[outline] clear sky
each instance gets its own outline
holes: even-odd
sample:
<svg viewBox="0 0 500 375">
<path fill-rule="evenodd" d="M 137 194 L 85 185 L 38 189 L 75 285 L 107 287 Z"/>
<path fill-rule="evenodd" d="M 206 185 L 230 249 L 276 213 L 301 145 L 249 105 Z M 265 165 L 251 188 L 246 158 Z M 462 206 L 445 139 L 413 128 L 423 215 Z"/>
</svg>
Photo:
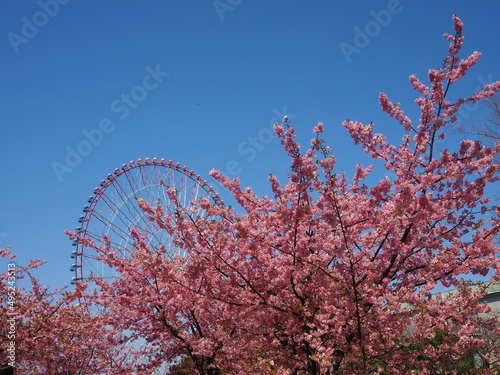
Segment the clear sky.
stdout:
<svg viewBox="0 0 500 375">
<path fill-rule="evenodd" d="M 305 143 L 310 139 L 312 127 L 321 120 L 326 125 L 325 137 L 339 160 L 338 167 L 351 171 L 356 162 L 368 162 L 363 152 L 353 144 L 340 123 L 347 118 L 367 123 L 374 121 L 379 130 L 400 139 L 401 129 L 379 110 L 378 93 L 384 91 L 416 120 L 415 94 L 407 80 L 412 73 L 424 79 L 429 68 L 439 68 L 448 48 L 442 34 L 452 31 L 452 14 L 457 14 L 464 22 L 464 55 L 477 50 L 484 53 L 480 61 L 452 93 L 454 97 L 471 93 L 483 82 L 499 79 L 500 2 L 388 0 L 378 1 L 210 0 L 120 1 L 98 0 L 47 0 L 33 1 L 5 0 L 0 15 L 0 71 L 2 86 L 0 93 L 0 161 L 0 247 L 10 245 L 21 265 L 36 257 L 50 261 L 37 274 L 43 283 L 57 288 L 68 284 L 73 275 L 69 270 L 72 247 L 63 230 L 73 230 L 89 195 L 106 175 L 130 160 L 156 156 L 180 162 L 207 178 L 212 167 L 241 178 L 242 184 L 253 186 L 260 195 L 268 193 L 267 174 L 283 175 L 289 167 L 278 142 L 268 137 L 270 126 L 287 114 Z M 485 115 L 481 108 L 472 108 L 462 116 L 462 121 L 473 121 Z M 92 133 L 95 138 L 90 150 L 83 147 Z M 386 171 L 375 172 L 375 177 L 382 178 Z M 6 271 L 6 261 L 0 265 Z"/>
</svg>

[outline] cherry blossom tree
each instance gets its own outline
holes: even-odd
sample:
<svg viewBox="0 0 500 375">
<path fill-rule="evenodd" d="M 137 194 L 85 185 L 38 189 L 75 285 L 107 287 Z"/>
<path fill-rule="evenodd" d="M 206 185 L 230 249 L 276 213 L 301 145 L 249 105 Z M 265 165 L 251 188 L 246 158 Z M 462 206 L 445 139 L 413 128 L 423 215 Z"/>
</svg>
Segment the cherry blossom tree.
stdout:
<svg viewBox="0 0 500 375">
<path fill-rule="evenodd" d="M 6 249 L 0 249 L 0 256 L 9 259 L 9 272 L 0 275 L 0 318 L 3 324 L 0 333 L 0 346 L 3 350 L 0 363 L 9 365 L 14 368 L 16 375 L 47 374 L 61 375 L 82 374 L 130 374 L 131 363 L 122 351 L 123 336 L 112 328 L 105 325 L 105 316 L 90 312 L 86 303 L 78 304 L 78 297 L 86 285 L 80 284 L 74 292 L 64 292 L 60 290 L 50 291 L 45 287 L 32 275 L 32 271 L 40 267 L 45 262 L 33 259 L 26 267 L 19 266 L 11 260 L 16 257 Z M 24 289 L 19 286 L 23 278 L 30 278 L 31 289 Z"/>
<path fill-rule="evenodd" d="M 188 209 L 182 207 L 173 188 L 166 190 L 172 202 L 177 202 L 176 213 L 167 216 L 156 202 L 137 202 L 159 229 L 168 232 L 177 248 L 184 249 L 186 256 L 172 256 L 173 251 L 165 246 L 150 248 L 147 236 L 132 227 L 131 234 L 137 243 L 127 256 L 113 248 L 111 238 L 100 248 L 101 258 L 122 276 L 111 283 L 96 279 L 97 289 L 86 297 L 106 310 L 107 326 L 142 337 L 150 344 L 144 349 L 149 359 L 144 366 L 145 373 L 164 363 L 170 363 L 170 373 L 225 374 L 430 374 L 448 367 L 450 358 L 457 360 L 486 344 L 479 334 L 481 329 L 498 330 L 494 316 L 487 321 L 478 316 L 489 308 L 477 301 L 485 294 L 488 283 L 469 280 L 476 276 L 486 277 L 495 284 L 500 281 L 500 261 L 494 239 L 500 229 L 500 210 L 488 199 L 487 188 L 497 180 L 499 167 L 492 159 L 500 153 L 500 145 L 487 146 L 478 141 L 465 140 L 451 149 L 439 149 L 447 126 L 454 123 L 460 106 L 493 96 L 500 89 L 500 82 L 486 85 L 476 94 L 450 102 L 449 90 L 480 59 L 477 51 L 464 59 L 459 58 L 463 40 L 461 19 L 453 17 L 454 34 L 444 34 L 450 48 L 441 68 L 428 70 L 428 86 L 412 74 L 409 81 L 419 94 L 420 120 L 413 121 L 382 92 L 379 99 L 382 109 L 400 125 L 403 133 L 401 144 L 391 145 L 383 134 L 375 132 L 375 125 L 346 120 L 343 124 L 357 145 L 373 159 L 373 165 L 358 165 L 352 178 L 335 169 L 336 159 L 322 137 L 323 123 L 316 125 L 310 147 L 303 151 L 287 118 L 274 129 L 291 161 L 291 170 L 284 185 L 273 174 L 269 177 L 271 196 L 258 197 L 251 188 L 242 188 L 238 179 L 230 180 L 214 170 L 210 174 L 239 202 L 238 210 L 201 199 Z M 372 172 L 376 167 L 392 171 L 396 177 L 375 181 Z M 438 285 L 457 289 L 449 297 L 433 293 Z M 486 365 L 500 354 L 496 351 L 481 355 Z M 197 216 L 197 208 L 209 214 Z M 459 371 L 476 371 L 474 366 Z M 483 373 L 494 373 L 486 367 Z"/>
</svg>

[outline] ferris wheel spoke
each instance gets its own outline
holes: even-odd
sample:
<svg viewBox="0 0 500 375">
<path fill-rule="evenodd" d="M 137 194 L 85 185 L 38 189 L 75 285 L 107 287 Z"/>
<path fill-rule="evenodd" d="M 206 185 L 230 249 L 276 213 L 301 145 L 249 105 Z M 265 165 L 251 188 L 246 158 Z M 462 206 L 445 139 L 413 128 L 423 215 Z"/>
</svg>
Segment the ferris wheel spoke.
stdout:
<svg viewBox="0 0 500 375">
<path fill-rule="evenodd" d="M 138 182 L 137 179 L 133 178 L 134 176 L 134 172 L 132 171 L 128 171 L 124 174 L 125 176 L 127 181 L 129 186 L 130 186 L 132 191 L 138 190 L 139 189 L 139 185 L 136 183 Z M 141 169 L 139 167 L 135 172 L 136 175 L 137 173 L 137 171 Z"/>
<path fill-rule="evenodd" d="M 134 191 L 134 202 L 131 205 L 131 195 L 127 192 L 130 191 L 120 184 L 115 184 L 116 192 L 120 197 L 121 201 L 127 203 L 127 208 L 131 214 L 136 215 L 142 219 L 145 214 L 138 205 L 135 201 L 136 199 L 145 197 L 138 197 L 139 193 L 147 192 L 154 190 L 159 190 L 161 194 L 162 189 L 157 186 L 157 183 L 153 183 L 148 181 L 148 185 L 142 186 L 140 187 L 136 184 L 132 184 L 136 186 L 129 186 L 131 191 Z M 144 199 L 154 205 L 161 202 L 161 197 L 157 195 L 150 198 Z M 130 181 L 130 179 L 127 173 L 127 177 Z M 165 195 L 164 191 L 162 195 Z M 166 200 L 162 201 L 165 202 Z"/>
<path fill-rule="evenodd" d="M 124 222 L 121 217 L 117 222 L 118 223 L 111 222 L 100 212 L 94 212 L 94 216 L 103 226 L 103 233 L 93 233 L 95 236 L 96 234 L 101 241 L 104 235 L 110 236 L 115 235 L 124 240 L 130 239 L 130 234 L 127 229 L 123 227 Z M 122 225 L 118 225 L 120 220 L 122 221 Z M 116 240 L 116 238 L 113 239 Z"/>
<path fill-rule="evenodd" d="M 103 223 L 108 226 L 109 229 L 107 234 L 111 236 L 114 246 L 118 246 L 122 247 L 124 242 L 129 245 L 133 245 L 134 241 L 132 241 L 129 227 L 125 228 L 122 226 L 113 224 L 112 222 L 109 226 L 109 223 L 100 213 L 96 212 L 96 218 Z M 156 235 L 159 232 L 164 232 L 164 230 L 155 225 L 148 220 L 141 219 L 143 220 L 131 220 L 135 223 L 134 227 L 139 233 L 144 235 L 148 238 L 150 238 L 149 243 L 161 243 L 161 236 Z M 123 241 L 121 242 L 116 242 L 116 236 Z M 123 218 L 120 217 L 121 221 L 124 222 Z"/>
<path fill-rule="evenodd" d="M 135 200 L 133 204 L 128 199 L 119 194 L 117 197 L 110 198 L 106 197 L 103 199 L 109 209 L 110 217 L 104 219 L 111 223 L 114 223 L 114 227 L 126 228 L 121 230 L 127 237 L 129 234 L 128 230 L 131 225 L 135 224 L 138 220 L 144 213 L 138 206 Z M 126 199 L 119 205 L 114 202 L 118 199 Z M 103 213 L 107 213 L 109 211 L 103 211 Z M 104 216 L 104 214 L 100 216 Z"/>
</svg>

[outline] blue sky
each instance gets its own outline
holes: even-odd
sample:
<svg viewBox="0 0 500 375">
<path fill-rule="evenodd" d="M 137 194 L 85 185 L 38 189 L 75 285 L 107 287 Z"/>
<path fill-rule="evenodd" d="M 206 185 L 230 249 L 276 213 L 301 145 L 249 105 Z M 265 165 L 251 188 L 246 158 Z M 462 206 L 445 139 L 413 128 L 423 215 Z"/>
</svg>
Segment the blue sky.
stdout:
<svg viewBox="0 0 500 375">
<path fill-rule="evenodd" d="M 442 33 L 452 31 L 452 14 L 458 14 L 464 22 L 464 54 L 484 52 L 480 61 L 452 93 L 454 97 L 471 93 L 483 82 L 500 79 L 498 64 L 500 57 L 500 3 L 495 1 L 475 2 L 462 0 L 428 2 L 405 0 L 374 1 L 206 0 L 129 1 L 61 0 L 20 1 L 4 1 L 0 19 L 1 128 L 0 145 L 1 174 L 0 185 L 0 247 L 10 245 L 21 265 L 36 257 L 50 261 L 36 274 L 50 287 L 69 285 L 72 247 L 63 230 L 74 229 L 88 196 L 106 175 L 130 160 L 155 156 L 177 161 L 204 176 L 213 168 L 232 173 L 261 194 L 268 193 L 267 174 L 285 174 L 289 166 L 278 142 L 267 137 L 271 124 L 288 114 L 304 143 L 310 139 L 312 127 L 321 120 L 326 125 L 325 137 L 339 160 L 338 167 L 350 171 L 357 162 L 368 162 L 361 150 L 354 145 L 340 123 L 347 118 L 367 123 L 374 121 L 378 129 L 398 141 L 402 130 L 379 109 L 378 93 L 384 91 L 416 120 L 415 94 L 407 79 L 412 72 L 424 80 L 428 68 L 438 68 L 448 49 Z M 475 121 L 486 114 L 480 106 L 463 113 L 462 121 Z M 95 135 L 93 146 L 72 159 L 69 155 L 79 148 L 91 133 Z M 382 179 L 385 170 L 373 174 Z"/>
</svg>

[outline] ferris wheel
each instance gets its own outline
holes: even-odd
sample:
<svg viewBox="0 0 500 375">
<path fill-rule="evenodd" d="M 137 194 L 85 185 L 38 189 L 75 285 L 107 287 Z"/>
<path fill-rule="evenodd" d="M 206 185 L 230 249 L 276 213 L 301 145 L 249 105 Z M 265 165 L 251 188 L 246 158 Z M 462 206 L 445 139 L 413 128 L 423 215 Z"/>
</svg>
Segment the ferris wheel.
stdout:
<svg viewBox="0 0 500 375">
<path fill-rule="evenodd" d="M 198 175 L 177 163 L 170 161 L 145 158 L 122 165 L 100 182 L 100 186 L 94 189 L 94 194 L 88 198 L 88 203 L 83 209 L 83 213 L 78 220 L 80 224 L 73 236 L 73 244 L 75 248 L 71 255 L 74 261 L 70 269 L 75 273 L 71 284 L 94 278 L 117 278 L 116 272 L 99 259 L 100 248 L 104 245 L 104 236 L 110 239 L 112 248 L 125 256 L 135 248 L 134 239 L 129 232 L 132 227 L 146 238 L 151 250 L 164 244 L 171 255 L 183 255 L 173 244 L 167 232 L 159 228 L 156 223 L 149 220 L 147 214 L 138 206 L 137 199 L 142 199 L 154 206 L 161 205 L 164 213 L 168 215 L 173 213 L 176 207 L 167 194 L 167 189 L 174 188 L 181 205 L 186 208 L 190 207 L 192 201 L 205 197 L 215 204 L 223 204 L 217 193 Z"/>
</svg>

